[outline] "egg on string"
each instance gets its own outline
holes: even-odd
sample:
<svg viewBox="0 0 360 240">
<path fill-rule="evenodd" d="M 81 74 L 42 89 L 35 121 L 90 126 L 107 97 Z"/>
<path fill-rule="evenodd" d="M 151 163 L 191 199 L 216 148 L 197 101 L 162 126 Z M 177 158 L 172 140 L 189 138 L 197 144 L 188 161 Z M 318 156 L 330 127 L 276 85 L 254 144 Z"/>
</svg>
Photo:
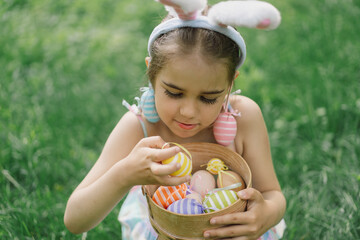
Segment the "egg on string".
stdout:
<svg viewBox="0 0 360 240">
<path fill-rule="evenodd" d="M 193 175 L 190 182 L 191 189 L 196 192 L 200 194 L 202 198 L 210 191 L 214 189 L 216 184 L 214 176 L 207 171 L 205 170 L 197 170 Z"/>
<path fill-rule="evenodd" d="M 183 184 L 176 186 L 160 186 L 155 192 L 152 197 L 152 200 L 160 206 L 166 209 L 169 205 L 178 200 L 185 198 L 187 189 L 187 186 L 184 182 Z"/>
<path fill-rule="evenodd" d="M 145 117 L 149 122 L 154 123 L 158 121 L 159 121 L 160 117 L 158 115 L 155 104 L 154 90 L 151 88 L 146 88 L 146 90 L 142 95 L 140 99 L 140 107 L 142 110 Z"/>
<path fill-rule="evenodd" d="M 217 211 L 225 208 L 229 206 L 235 202 L 239 199 L 235 191 L 229 190 L 220 190 L 209 194 L 205 196 L 205 198 L 203 202 L 204 212 L 207 213 Z"/>
<path fill-rule="evenodd" d="M 165 143 L 162 148 L 163 149 L 168 145 L 175 145 L 181 148 L 184 151 L 178 153 L 172 157 L 163 161 L 162 160 L 162 164 L 179 163 L 181 165 L 180 169 L 170 174 L 172 176 L 176 176 L 183 177 L 181 176 L 191 175 L 192 169 L 192 157 L 190 153 L 186 148 L 181 145 L 177 143 L 171 142 L 167 143 Z"/>
<path fill-rule="evenodd" d="M 217 181 L 217 187 L 220 188 L 228 187 L 233 185 L 237 183 L 238 187 L 230 189 L 232 190 L 236 192 L 237 192 L 245 188 L 245 183 L 241 176 L 235 172 L 230 170 L 222 172 L 226 174 L 223 174 L 219 175 Z"/>
<path fill-rule="evenodd" d="M 202 214 L 204 211 L 204 209 L 201 203 L 200 204 L 197 200 L 189 198 L 185 198 L 174 202 L 166 209 L 168 210 L 175 213 L 191 215 L 189 214 Z"/>
<path fill-rule="evenodd" d="M 226 112 L 222 112 L 224 113 L 220 113 L 218 117 L 214 123 L 213 130 L 214 136 L 217 142 L 222 145 L 227 146 L 231 144 L 233 142 L 237 132 L 237 124 L 235 119 L 232 113 Z"/>
</svg>

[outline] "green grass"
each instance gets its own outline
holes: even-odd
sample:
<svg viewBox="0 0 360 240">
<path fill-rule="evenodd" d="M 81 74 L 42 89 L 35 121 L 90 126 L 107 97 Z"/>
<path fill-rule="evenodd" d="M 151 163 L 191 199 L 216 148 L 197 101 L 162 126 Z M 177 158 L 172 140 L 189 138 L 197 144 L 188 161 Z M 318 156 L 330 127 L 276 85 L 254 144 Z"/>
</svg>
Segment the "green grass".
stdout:
<svg viewBox="0 0 360 240">
<path fill-rule="evenodd" d="M 130 100 L 139 93 L 138 88 L 144 84 L 146 45 L 148 35 L 163 13 L 161 6 L 153 1 L 116 1 L 112 0 L 96 1 L 54 1 L 44 0 L 24 1 L 8 0 L 0 3 L 0 217 L 0 239 L 81 239 L 66 230 L 62 220 L 66 202 L 70 194 L 95 162 L 109 133 L 125 110 L 121 103 L 123 98 Z M 273 159 L 288 205 L 285 219 L 288 227 L 284 239 L 360 239 L 359 215 L 360 189 L 360 71 L 360 49 L 357 19 L 360 13 L 359 1 L 343 0 L 295 1 L 271 1 L 282 13 L 282 25 L 275 31 L 241 30 L 247 43 L 248 57 L 236 85 L 246 95 L 257 101 L 263 110 L 271 141 Z M 87 239 L 121 239 L 121 228 L 116 220 L 120 205 L 97 227 L 88 233 Z"/>
</svg>

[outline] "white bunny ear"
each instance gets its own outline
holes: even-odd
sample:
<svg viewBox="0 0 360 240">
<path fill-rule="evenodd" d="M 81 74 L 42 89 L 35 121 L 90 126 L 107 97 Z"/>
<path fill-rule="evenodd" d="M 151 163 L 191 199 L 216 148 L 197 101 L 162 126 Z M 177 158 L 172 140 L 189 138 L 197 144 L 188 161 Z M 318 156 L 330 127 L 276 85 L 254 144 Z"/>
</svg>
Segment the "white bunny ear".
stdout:
<svg viewBox="0 0 360 240">
<path fill-rule="evenodd" d="M 207 5 L 207 0 L 154 0 L 160 2 L 165 5 L 165 9 L 169 12 L 170 15 L 175 17 L 177 16 L 183 19 L 182 15 L 184 14 L 186 15 L 191 14 L 187 17 L 191 16 L 190 15 L 195 18 L 198 15 L 204 10 Z"/>
<path fill-rule="evenodd" d="M 200 12 L 205 8 L 207 4 L 207 0 L 172 0 L 172 3 L 179 5 L 181 7 L 185 14 L 196 11 L 200 11 Z"/>
<path fill-rule="evenodd" d="M 227 25 L 235 27 L 242 27 L 264 29 L 270 30 L 278 27 L 281 21 L 280 13 L 274 6 L 269 3 L 260 1 L 227 1 L 225 2 L 221 2 L 213 6 L 209 11 L 208 16 L 211 21 L 216 24 L 221 25 Z"/>
<path fill-rule="evenodd" d="M 164 6 L 169 15 L 173 17 L 178 17 L 178 15 L 176 11 L 175 11 L 173 7 L 167 6 L 166 5 Z"/>
</svg>

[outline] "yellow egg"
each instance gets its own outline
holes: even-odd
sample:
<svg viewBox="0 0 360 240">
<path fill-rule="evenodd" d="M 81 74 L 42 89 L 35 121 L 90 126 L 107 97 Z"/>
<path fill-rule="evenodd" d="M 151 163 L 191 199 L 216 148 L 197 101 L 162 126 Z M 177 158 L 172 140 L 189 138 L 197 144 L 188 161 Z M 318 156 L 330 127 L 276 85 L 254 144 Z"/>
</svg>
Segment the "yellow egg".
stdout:
<svg viewBox="0 0 360 240">
<path fill-rule="evenodd" d="M 217 183 L 217 187 L 220 188 L 226 187 L 237 183 L 241 183 L 241 186 L 240 186 L 236 188 L 230 190 L 237 192 L 245 188 L 245 183 L 241 176 L 235 172 L 231 171 L 224 171 L 218 176 Z"/>
<path fill-rule="evenodd" d="M 225 164 L 221 159 L 217 158 L 213 158 L 207 163 L 207 167 L 206 170 L 207 170 L 211 173 L 215 175 L 217 175 L 219 171 L 226 170 L 227 170 L 227 166 Z"/>
<path fill-rule="evenodd" d="M 166 160 L 162 161 L 162 164 L 169 164 L 175 162 L 176 162 L 180 163 L 181 167 L 180 169 L 169 175 L 174 176 L 183 176 L 190 175 L 192 171 L 192 160 L 187 155 L 182 152 L 179 152 L 174 156 Z"/>
</svg>

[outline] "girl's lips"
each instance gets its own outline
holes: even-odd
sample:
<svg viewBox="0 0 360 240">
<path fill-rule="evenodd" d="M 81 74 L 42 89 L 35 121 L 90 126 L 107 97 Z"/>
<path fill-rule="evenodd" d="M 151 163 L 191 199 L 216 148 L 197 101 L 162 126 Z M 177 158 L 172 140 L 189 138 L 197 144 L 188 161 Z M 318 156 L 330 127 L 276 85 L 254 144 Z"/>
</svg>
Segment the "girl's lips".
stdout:
<svg viewBox="0 0 360 240">
<path fill-rule="evenodd" d="M 190 130 L 196 127 L 196 124 L 187 124 L 179 122 L 178 123 L 179 127 L 186 130 Z"/>
</svg>

